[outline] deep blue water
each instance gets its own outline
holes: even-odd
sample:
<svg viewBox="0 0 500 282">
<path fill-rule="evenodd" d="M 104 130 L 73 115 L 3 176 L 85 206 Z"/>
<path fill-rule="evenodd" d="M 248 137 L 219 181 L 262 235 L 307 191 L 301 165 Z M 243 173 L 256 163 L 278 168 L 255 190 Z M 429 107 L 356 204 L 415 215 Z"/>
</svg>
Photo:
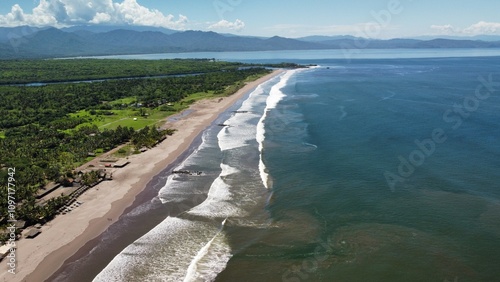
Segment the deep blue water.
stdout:
<svg viewBox="0 0 500 282">
<path fill-rule="evenodd" d="M 213 127 L 205 132 L 200 147 L 177 168 L 205 172 L 200 176 L 171 175 L 157 197 L 166 205 L 173 205 L 197 197 L 209 196 L 203 203 L 176 217 L 170 217 L 118 255 L 94 281 L 408 281 L 500 281 L 500 271 L 500 150 L 500 57 L 462 58 L 335 59 L 300 61 L 319 64 L 318 68 L 290 71 L 258 87 L 243 102 L 233 108 L 241 112 L 220 117 L 228 127 Z"/>
<path fill-rule="evenodd" d="M 294 74 L 283 91 L 287 95 L 266 118 L 265 162 L 274 181 L 272 200 L 266 208 L 278 229 L 270 229 L 251 245 L 234 255 L 217 281 L 453 281 L 500 281 L 500 219 L 500 62 L 499 58 L 390 59 L 319 62 L 322 67 Z M 414 171 L 407 166 L 403 166 L 404 177 L 399 174 L 400 156 L 408 161 Z M 481 87 L 480 76 L 489 82 L 490 76 L 495 86 Z"/>
</svg>

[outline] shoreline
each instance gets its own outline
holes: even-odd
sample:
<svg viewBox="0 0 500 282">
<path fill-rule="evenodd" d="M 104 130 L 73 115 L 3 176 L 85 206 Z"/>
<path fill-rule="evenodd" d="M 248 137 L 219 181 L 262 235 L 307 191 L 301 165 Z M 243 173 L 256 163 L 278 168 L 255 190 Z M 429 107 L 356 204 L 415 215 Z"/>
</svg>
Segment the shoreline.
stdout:
<svg viewBox="0 0 500 282">
<path fill-rule="evenodd" d="M 283 70 L 276 70 L 271 73 L 247 84 L 235 93 L 227 97 L 201 100 L 190 106 L 191 112 L 185 116 L 178 114 L 180 118 L 173 121 L 168 118 L 162 127 L 177 129 L 176 133 L 155 147 L 143 153 L 129 157 L 130 164 L 113 172 L 114 180 L 102 183 L 86 192 L 77 199 L 83 204 L 66 215 L 59 215 L 42 227 L 42 233 L 34 239 L 23 239 L 17 242 L 17 263 L 15 275 L 8 273 L 5 266 L 0 278 L 5 281 L 44 281 L 57 272 L 69 258 L 73 256 L 88 243 L 102 234 L 123 215 L 125 211 L 133 205 L 138 195 L 146 189 L 147 184 L 166 168 L 175 163 L 177 159 L 188 151 L 194 141 L 221 114 L 246 95 L 250 91 L 259 85 L 283 72 Z"/>
</svg>

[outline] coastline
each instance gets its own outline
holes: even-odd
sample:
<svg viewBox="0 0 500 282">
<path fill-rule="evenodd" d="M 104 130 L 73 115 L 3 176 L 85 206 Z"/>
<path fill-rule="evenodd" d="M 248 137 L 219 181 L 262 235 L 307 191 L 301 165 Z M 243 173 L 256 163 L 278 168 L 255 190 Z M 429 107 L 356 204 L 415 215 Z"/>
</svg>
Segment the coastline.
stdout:
<svg viewBox="0 0 500 282">
<path fill-rule="evenodd" d="M 42 233 L 34 239 L 23 239 L 17 242 L 17 259 L 16 274 L 12 275 L 5 270 L 0 276 L 3 281 L 43 281 L 47 279 L 59 269 L 65 261 L 79 251 L 84 245 L 104 232 L 115 222 L 134 201 L 152 179 L 173 162 L 189 148 L 198 135 L 202 132 L 220 115 L 251 90 L 266 81 L 280 74 L 284 70 L 276 70 L 269 74 L 249 83 L 232 95 L 224 98 L 206 99 L 197 102 L 189 108 L 191 112 L 186 116 L 182 116 L 176 120 L 168 120 L 163 127 L 177 129 L 177 132 L 155 147 L 141 154 L 129 157 L 130 164 L 113 172 L 113 181 L 104 182 L 86 192 L 77 199 L 83 204 L 66 215 L 59 215 L 42 227 Z"/>
</svg>

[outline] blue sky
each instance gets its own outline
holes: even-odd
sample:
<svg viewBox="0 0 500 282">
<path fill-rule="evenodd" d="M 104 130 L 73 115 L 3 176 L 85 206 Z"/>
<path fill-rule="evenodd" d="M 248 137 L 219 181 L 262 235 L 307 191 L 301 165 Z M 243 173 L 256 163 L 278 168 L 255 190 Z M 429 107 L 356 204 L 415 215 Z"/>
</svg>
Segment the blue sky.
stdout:
<svg viewBox="0 0 500 282">
<path fill-rule="evenodd" d="M 206 30 L 243 35 L 300 37 L 310 35 L 353 35 L 378 38 L 408 37 L 424 35 L 456 35 L 469 36 L 481 34 L 491 34 L 500 35 L 500 1 L 496 0 L 319 0 L 300 1 L 296 0 L 131 0 L 2 0 L 0 11 L 0 26 L 34 25 L 39 26 L 66 26 L 87 23 L 98 24 L 125 24 L 159 26 L 181 30 Z"/>
</svg>

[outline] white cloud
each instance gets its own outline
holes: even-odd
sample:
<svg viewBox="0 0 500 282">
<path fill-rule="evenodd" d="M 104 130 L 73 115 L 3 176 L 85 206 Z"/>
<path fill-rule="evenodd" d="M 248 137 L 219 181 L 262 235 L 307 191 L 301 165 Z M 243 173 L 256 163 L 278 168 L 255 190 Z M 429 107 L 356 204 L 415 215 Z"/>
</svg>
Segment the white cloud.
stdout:
<svg viewBox="0 0 500 282">
<path fill-rule="evenodd" d="M 225 30 L 223 29 L 230 30 L 240 31 L 245 27 L 245 23 L 242 21 L 238 19 L 237 18 L 234 22 L 230 22 L 226 20 L 222 20 L 216 23 L 209 26 L 208 29 L 212 29 Z"/>
<path fill-rule="evenodd" d="M 432 25 L 431 28 L 432 29 L 441 34 L 453 34 L 457 32 L 457 30 L 451 25 Z"/>
<path fill-rule="evenodd" d="M 467 35 L 471 36 L 478 35 L 500 35 L 500 23 L 481 21 L 468 27 L 463 29 L 457 28 L 451 25 L 432 25 L 431 28 L 436 31 L 440 34 L 449 35 Z"/>
<path fill-rule="evenodd" d="M 110 15 L 106 13 L 103 13 L 97 12 L 93 19 L 89 21 L 89 23 L 96 24 L 104 23 L 108 23 L 111 22 L 112 19 Z"/>
<path fill-rule="evenodd" d="M 21 7 L 16 4 L 11 8 L 11 12 L 5 15 L 0 15 L 0 26 L 17 26 L 21 25 L 42 26 L 68 26 L 78 24 L 123 24 L 140 25 L 162 27 L 174 29 L 184 29 L 189 19 L 185 16 L 179 15 L 177 20 L 172 14 L 166 15 L 156 9 L 150 9 L 137 3 L 137 0 L 124 0 L 120 2 L 113 2 L 113 0 L 40 0 L 39 5 L 32 10 L 32 13 L 25 13 Z"/>
<path fill-rule="evenodd" d="M 143 6 L 139 5 L 135 0 L 125 0 L 121 3 L 115 3 L 114 6 L 116 12 L 117 18 L 123 22 L 136 25 L 157 26 L 178 29 L 183 29 L 184 25 L 188 22 L 187 16 L 179 15 L 179 18 L 176 22 L 173 15 L 169 15 L 165 16 L 159 11 L 155 9 L 152 10 Z"/>
<path fill-rule="evenodd" d="M 463 32 L 469 34 L 477 35 L 482 34 L 500 34 L 500 23 L 479 21 L 481 22 L 476 23 L 465 29 L 464 30 Z"/>
<path fill-rule="evenodd" d="M 0 16 L 1 18 L 0 19 L 5 19 L 5 21 L 23 21 L 24 19 L 24 14 L 22 8 L 17 4 L 16 4 L 11 8 L 11 12 L 7 14 L 4 16 Z"/>
</svg>

